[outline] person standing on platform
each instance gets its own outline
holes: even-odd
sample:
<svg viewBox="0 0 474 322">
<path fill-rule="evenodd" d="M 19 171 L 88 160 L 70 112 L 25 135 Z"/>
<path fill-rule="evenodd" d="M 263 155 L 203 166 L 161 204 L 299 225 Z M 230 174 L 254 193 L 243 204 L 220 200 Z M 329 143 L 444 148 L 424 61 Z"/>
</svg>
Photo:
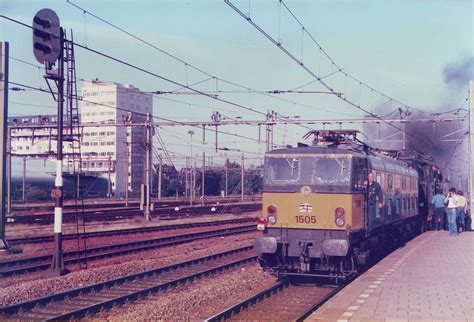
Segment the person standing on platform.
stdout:
<svg viewBox="0 0 474 322">
<path fill-rule="evenodd" d="M 445 197 L 441 192 L 440 190 L 437 190 L 435 195 L 432 198 L 431 204 L 432 203 L 434 207 L 435 226 L 432 228 L 438 231 L 444 229 L 444 220 L 445 204 L 444 206 Z"/>
<path fill-rule="evenodd" d="M 467 210 L 467 200 L 462 190 L 458 190 L 457 194 L 458 198 L 457 205 L 457 209 L 456 220 L 458 232 L 466 230 L 465 229 L 465 221 L 464 217 Z"/>
<path fill-rule="evenodd" d="M 369 229 L 370 229 L 374 221 L 377 216 L 377 207 L 379 208 L 378 212 L 383 206 L 383 193 L 380 185 L 378 182 L 374 181 L 374 177 L 373 173 L 368 173 L 368 183 L 367 188 L 368 196 L 367 194 L 368 206 L 368 211 Z"/>
<path fill-rule="evenodd" d="M 471 218 L 469 209 L 465 211 L 465 216 L 464 220 L 465 224 L 464 230 L 467 231 L 471 231 Z"/>
<path fill-rule="evenodd" d="M 458 198 L 456 194 L 456 190 L 454 187 L 449 190 L 448 195 L 445 199 L 445 203 L 447 203 L 447 217 L 449 232 L 450 236 L 457 236 L 458 234 L 456 223 L 457 204 L 457 200 Z"/>
</svg>

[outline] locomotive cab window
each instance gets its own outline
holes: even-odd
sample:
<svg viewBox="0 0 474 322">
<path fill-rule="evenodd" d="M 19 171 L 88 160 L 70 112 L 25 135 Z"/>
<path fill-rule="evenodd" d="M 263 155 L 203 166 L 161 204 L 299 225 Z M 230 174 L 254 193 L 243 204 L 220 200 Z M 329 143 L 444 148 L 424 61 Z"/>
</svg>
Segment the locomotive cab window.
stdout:
<svg viewBox="0 0 474 322">
<path fill-rule="evenodd" d="M 351 159 L 344 157 L 337 156 L 333 155 L 329 155 L 329 157 L 318 157 L 313 160 L 313 169 L 311 177 L 311 184 L 322 185 L 347 185 L 350 183 L 351 173 Z"/>
<path fill-rule="evenodd" d="M 269 183 L 286 183 L 297 182 L 300 178 L 300 158 L 286 157 L 288 158 L 267 158 L 266 163 L 265 181 Z"/>
<path fill-rule="evenodd" d="M 274 156 L 265 158 L 265 164 L 264 185 L 268 186 L 280 186 L 300 184 L 315 186 L 321 191 L 329 191 L 332 186 L 345 186 L 350 187 L 352 171 L 352 158 L 345 156 L 328 154 L 323 155 L 296 157 L 290 155 L 284 156 Z"/>
</svg>

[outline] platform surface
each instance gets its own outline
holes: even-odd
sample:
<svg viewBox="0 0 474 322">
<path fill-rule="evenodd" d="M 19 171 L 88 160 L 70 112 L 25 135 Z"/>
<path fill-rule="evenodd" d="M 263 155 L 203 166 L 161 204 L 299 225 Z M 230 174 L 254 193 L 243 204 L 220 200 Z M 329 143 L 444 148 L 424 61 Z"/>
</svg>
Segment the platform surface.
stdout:
<svg viewBox="0 0 474 322">
<path fill-rule="evenodd" d="M 337 294 L 306 319 L 306 321 L 417 321 L 474 321 L 474 232 L 468 232 L 462 233 L 458 236 L 449 236 L 448 231 L 429 231 L 417 237 L 392 253 L 354 281 Z"/>
</svg>

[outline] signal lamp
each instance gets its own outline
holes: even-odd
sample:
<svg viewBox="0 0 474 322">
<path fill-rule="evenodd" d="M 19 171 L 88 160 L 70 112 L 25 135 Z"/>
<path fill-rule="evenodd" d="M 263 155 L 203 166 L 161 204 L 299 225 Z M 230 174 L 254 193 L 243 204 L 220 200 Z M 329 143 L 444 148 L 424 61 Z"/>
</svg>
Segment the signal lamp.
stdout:
<svg viewBox="0 0 474 322">
<path fill-rule="evenodd" d="M 274 205 L 269 205 L 267 208 L 268 213 L 271 214 L 276 214 L 277 210 L 276 206 Z"/>
<path fill-rule="evenodd" d="M 345 222 L 345 209 L 342 207 L 337 207 L 335 210 L 335 224 L 340 227 L 344 226 Z"/>
</svg>

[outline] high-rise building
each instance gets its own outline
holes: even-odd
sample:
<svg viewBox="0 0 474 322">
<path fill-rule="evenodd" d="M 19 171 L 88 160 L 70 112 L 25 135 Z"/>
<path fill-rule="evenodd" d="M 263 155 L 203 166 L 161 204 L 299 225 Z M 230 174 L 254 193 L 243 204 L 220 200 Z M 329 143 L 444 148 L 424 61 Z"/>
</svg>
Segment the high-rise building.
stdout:
<svg viewBox="0 0 474 322">
<path fill-rule="evenodd" d="M 81 147 L 82 171 L 86 173 L 95 173 L 104 177 L 110 176 L 113 191 L 116 196 L 123 196 L 127 188 L 134 193 L 139 193 L 145 178 L 145 160 L 146 130 L 145 125 L 147 114 L 152 114 L 153 105 L 152 100 L 152 94 L 143 92 L 134 86 L 96 80 L 84 81 L 81 91 L 82 100 L 80 108 L 81 122 L 84 126 L 82 143 Z M 99 123 L 98 127 L 88 127 L 87 124 L 95 124 Z"/>
</svg>

